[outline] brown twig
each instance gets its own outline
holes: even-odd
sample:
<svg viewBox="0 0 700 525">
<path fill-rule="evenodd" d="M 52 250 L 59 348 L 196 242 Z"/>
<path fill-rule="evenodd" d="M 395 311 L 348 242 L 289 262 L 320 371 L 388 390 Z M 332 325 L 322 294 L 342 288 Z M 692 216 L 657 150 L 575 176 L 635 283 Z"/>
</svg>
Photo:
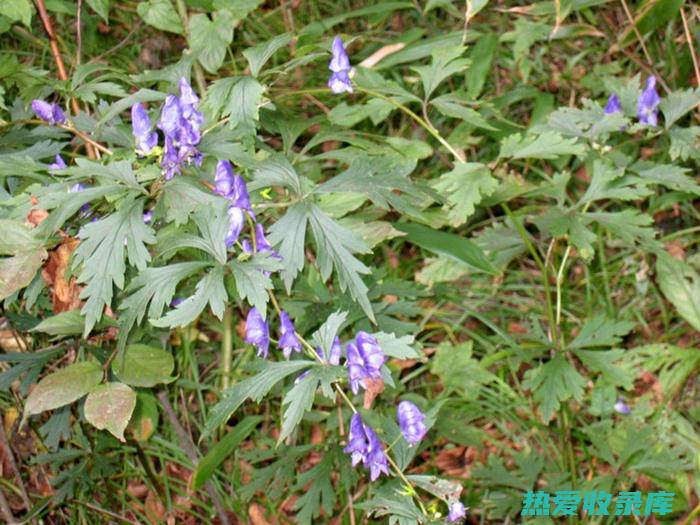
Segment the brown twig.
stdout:
<svg viewBox="0 0 700 525">
<path fill-rule="evenodd" d="M 6 434 L 4 426 L 0 420 L 0 445 L 4 450 L 4 454 L 12 471 L 19 489 L 22 500 L 28 513 L 30 512 L 31 506 L 21 475 L 18 468 Z"/>
<path fill-rule="evenodd" d="M 700 86 L 700 67 L 698 63 L 698 59 L 694 48 L 694 44 L 684 9 L 681 7 L 680 11 L 682 19 L 684 29 L 692 60 L 696 77 L 696 81 L 699 88 Z"/>
<path fill-rule="evenodd" d="M 158 392 L 157 396 L 179 441 L 181 447 L 192 463 L 193 467 L 197 467 L 198 461 L 197 450 L 191 437 L 185 430 L 178 419 L 168 398 L 167 392 L 165 390 Z M 228 516 L 211 480 L 208 480 L 205 484 L 206 491 L 209 495 L 223 525 L 231 525 Z"/>
</svg>

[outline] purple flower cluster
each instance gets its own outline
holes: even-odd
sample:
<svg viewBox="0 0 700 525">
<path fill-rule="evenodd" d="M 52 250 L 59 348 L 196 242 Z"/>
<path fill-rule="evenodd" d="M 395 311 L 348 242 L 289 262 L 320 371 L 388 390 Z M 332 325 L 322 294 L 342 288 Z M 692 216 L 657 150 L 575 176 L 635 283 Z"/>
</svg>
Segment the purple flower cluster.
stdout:
<svg viewBox="0 0 700 525">
<path fill-rule="evenodd" d="M 344 92 L 353 93 L 352 84 L 349 75 L 351 68 L 350 61 L 341 38 L 337 36 L 333 39 L 331 51 L 332 56 L 328 67 L 332 74 L 328 81 L 328 86 L 334 94 L 339 94 Z"/>
<path fill-rule="evenodd" d="M 253 307 L 249 312 L 247 317 L 246 324 L 245 342 L 254 345 L 257 349 L 257 356 L 267 358 L 269 354 L 270 334 L 269 325 L 257 308 Z M 290 357 L 292 351 L 301 352 L 301 344 L 297 335 L 294 325 L 289 316 L 285 311 L 280 311 L 280 321 L 278 347 L 283 353 L 286 358 Z"/>
<path fill-rule="evenodd" d="M 370 479 L 373 481 L 377 479 L 381 473 L 389 474 L 388 461 L 381 442 L 372 428 L 364 424 L 359 414 L 355 412 L 351 419 L 347 446 L 343 450 L 351 455 L 352 466 L 355 466 L 361 462 L 370 472 Z"/>
<path fill-rule="evenodd" d="M 203 115 L 197 109 L 199 99 L 186 79 L 182 77 L 179 82 L 179 97 L 168 95 L 162 109 L 158 127 L 164 132 L 164 142 L 163 157 L 161 163 L 166 179 L 170 179 L 176 174 L 180 173 L 183 165 L 190 164 L 201 165 L 202 156 L 197 147 L 201 138 L 200 127 L 203 121 Z M 149 138 L 146 134 L 144 137 L 147 143 Z M 138 131 L 134 129 L 134 136 Z"/>
<path fill-rule="evenodd" d="M 347 350 L 346 364 L 348 368 L 348 375 L 351 389 L 354 394 L 357 394 L 360 386 L 366 389 L 365 379 L 381 379 L 381 368 L 386 360 L 386 358 L 377 341 L 374 337 L 363 331 L 357 333 L 355 340 L 347 343 Z"/>
<path fill-rule="evenodd" d="M 656 89 L 656 78 L 652 76 L 646 80 L 645 88 L 641 93 L 637 101 L 637 116 L 640 123 L 655 126 L 658 124 L 658 109 L 661 99 Z M 613 92 L 608 99 L 604 109 L 606 114 L 610 114 L 623 111 L 621 103 L 617 94 Z"/>
<path fill-rule="evenodd" d="M 220 160 L 217 165 L 215 175 L 215 186 L 214 191 L 223 196 L 229 200 L 228 217 L 229 215 L 229 228 L 226 238 L 226 243 L 227 247 L 231 247 L 238 239 L 242 230 L 246 220 L 245 215 L 246 211 L 254 220 L 255 218 L 250 202 L 249 196 L 245 182 L 239 174 L 235 173 L 229 161 L 225 160 Z"/>
<path fill-rule="evenodd" d="M 63 159 L 60 154 L 56 154 L 55 159 L 55 161 L 49 165 L 49 171 L 54 171 L 63 169 L 67 168 L 67 165 Z"/>
<path fill-rule="evenodd" d="M 141 103 L 137 103 L 131 108 L 132 124 L 132 132 L 135 138 L 137 152 L 144 155 L 148 155 L 158 142 L 158 135 L 153 129 L 150 119 L 146 110 Z"/>
<path fill-rule="evenodd" d="M 62 109 L 57 104 L 44 101 L 39 99 L 32 100 L 32 109 L 37 116 L 51 125 L 64 124 L 66 121 L 66 117 Z"/>
</svg>

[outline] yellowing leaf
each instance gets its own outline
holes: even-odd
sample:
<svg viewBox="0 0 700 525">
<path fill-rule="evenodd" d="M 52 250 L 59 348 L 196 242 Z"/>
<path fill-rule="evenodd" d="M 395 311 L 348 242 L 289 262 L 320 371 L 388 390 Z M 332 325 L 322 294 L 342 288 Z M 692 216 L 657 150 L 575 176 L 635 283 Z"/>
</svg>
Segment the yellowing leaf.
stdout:
<svg viewBox="0 0 700 525">
<path fill-rule="evenodd" d="M 87 421 L 100 430 L 106 429 L 121 441 L 125 441 L 123 434 L 134 410 L 136 403 L 136 392 L 123 383 L 107 383 L 98 386 L 89 394 L 86 400 L 84 410 Z"/>
</svg>

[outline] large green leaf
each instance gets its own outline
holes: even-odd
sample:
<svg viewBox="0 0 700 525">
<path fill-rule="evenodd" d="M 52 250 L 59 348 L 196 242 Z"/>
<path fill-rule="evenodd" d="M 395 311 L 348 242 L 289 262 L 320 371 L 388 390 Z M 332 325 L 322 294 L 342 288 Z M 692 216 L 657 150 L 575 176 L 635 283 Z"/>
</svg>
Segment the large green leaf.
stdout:
<svg viewBox="0 0 700 525">
<path fill-rule="evenodd" d="M 564 138 L 560 134 L 553 132 L 546 132 L 539 135 L 529 135 L 524 137 L 519 134 L 510 135 L 502 141 L 499 157 L 509 157 L 515 159 L 529 158 L 536 159 L 554 159 L 563 155 L 583 155 L 586 150 L 584 144 L 579 144 L 575 138 Z"/>
<path fill-rule="evenodd" d="M 84 411 L 86 420 L 98 429 L 105 429 L 121 441 L 125 442 L 124 433 L 136 405 L 136 392 L 123 383 L 113 383 L 100 384 L 88 394 L 85 402 Z"/>
<path fill-rule="evenodd" d="M 102 380 L 103 370 L 96 362 L 91 361 L 73 364 L 61 369 L 46 376 L 36 385 L 27 398 L 25 406 L 25 417 L 64 406 L 76 401 L 90 392 Z"/>
<path fill-rule="evenodd" d="M 175 364 L 172 354 L 164 349 L 142 344 L 133 344 L 126 347 L 125 351 L 114 359 L 112 363 L 112 372 L 123 382 L 136 387 L 152 387 L 158 384 L 171 382 L 175 379 L 171 377 Z"/>
<path fill-rule="evenodd" d="M 433 187 L 445 197 L 447 201 L 446 207 L 448 211 L 448 217 L 452 226 L 458 226 L 465 223 L 475 210 L 475 206 L 479 204 L 484 197 L 492 194 L 498 185 L 498 181 L 492 176 L 490 171 L 485 165 L 478 163 L 457 163 L 451 171 L 443 175 L 433 183 Z"/>
<path fill-rule="evenodd" d="M 573 398 L 578 401 L 582 401 L 586 380 L 563 355 L 557 355 L 553 359 L 537 368 L 528 370 L 525 374 L 525 380 L 522 385 L 525 389 L 533 390 L 534 398 L 540 406 L 541 413 L 544 421 L 548 422 L 559 408 L 561 403 Z"/>
<path fill-rule="evenodd" d="M 138 4 L 137 9 L 139 16 L 148 24 L 160 30 L 181 34 L 184 32 L 183 26 L 179 16 L 170 0 L 144 0 Z"/>
<path fill-rule="evenodd" d="M 673 304 L 677 311 L 691 326 L 700 331 L 700 275 L 689 265 L 666 254 L 659 254 L 656 265 L 656 272 L 659 285 L 665 297 Z"/>
<path fill-rule="evenodd" d="M 468 239 L 458 235 L 439 231 L 422 225 L 411 223 L 394 223 L 394 227 L 400 231 L 406 233 L 406 240 L 434 253 L 448 257 L 464 263 L 475 269 L 494 275 L 499 273 L 480 248 Z"/>
<path fill-rule="evenodd" d="M 227 49 L 233 38 L 233 16 L 228 10 L 214 12 L 212 21 L 206 14 L 196 14 L 190 17 L 189 24 L 192 51 L 197 57 L 202 66 L 210 73 L 215 74 L 223 64 Z"/>
<path fill-rule="evenodd" d="M 290 33 L 286 33 L 278 35 L 267 41 L 250 48 L 246 49 L 243 53 L 249 64 L 252 76 L 257 77 L 265 63 L 269 60 L 276 51 L 289 44 L 293 38 Z"/>
</svg>

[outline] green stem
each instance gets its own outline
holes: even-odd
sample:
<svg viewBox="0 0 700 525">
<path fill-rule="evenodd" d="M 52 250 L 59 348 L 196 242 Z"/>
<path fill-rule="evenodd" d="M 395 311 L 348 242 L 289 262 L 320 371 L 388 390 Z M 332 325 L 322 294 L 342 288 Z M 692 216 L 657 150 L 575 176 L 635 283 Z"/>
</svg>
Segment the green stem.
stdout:
<svg viewBox="0 0 700 525">
<path fill-rule="evenodd" d="M 229 388 L 230 384 L 230 380 L 232 357 L 233 344 L 232 331 L 232 312 L 230 307 L 227 307 L 224 312 L 223 323 L 223 329 L 221 365 L 222 389 L 225 390 Z"/>
<path fill-rule="evenodd" d="M 179 16 L 181 20 L 188 44 L 191 53 L 191 36 L 189 28 L 189 18 L 186 5 L 184 0 L 176 0 L 176 4 Z M 195 81 L 199 91 L 200 97 L 204 97 L 206 90 L 206 84 L 203 71 L 199 63 L 195 60 L 193 64 L 193 68 L 195 73 Z"/>
</svg>

